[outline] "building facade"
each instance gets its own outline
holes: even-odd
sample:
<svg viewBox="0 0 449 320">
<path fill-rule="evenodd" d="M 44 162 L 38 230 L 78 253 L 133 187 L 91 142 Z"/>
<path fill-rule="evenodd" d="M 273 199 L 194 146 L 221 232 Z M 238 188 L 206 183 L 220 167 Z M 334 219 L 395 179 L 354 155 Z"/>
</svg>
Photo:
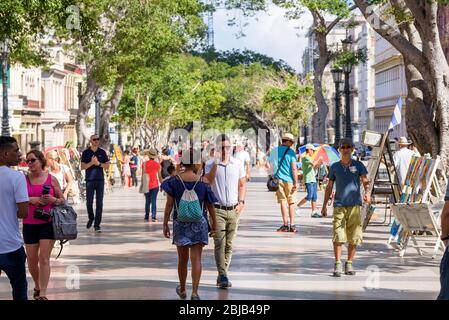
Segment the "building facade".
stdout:
<svg viewBox="0 0 449 320">
<path fill-rule="evenodd" d="M 373 66 L 375 74 L 375 106 L 369 109 L 369 128 L 376 131 L 384 133 L 388 130 L 396 104 L 401 95 L 403 103 L 402 112 L 402 121 L 400 125 L 396 126 L 390 135 L 391 139 L 398 138 L 401 136 L 407 136 L 405 115 L 406 105 L 407 89 L 403 59 L 401 55 L 390 43 L 376 33 L 375 58 L 375 62 Z"/>
<path fill-rule="evenodd" d="M 76 146 L 76 138 L 75 123 L 78 104 L 79 88 L 78 83 L 82 82 L 82 71 L 74 62 L 73 58 L 63 52 L 61 48 L 54 47 L 51 53 L 51 65 L 47 68 L 26 68 L 19 64 L 10 66 L 8 96 L 9 122 L 12 136 L 16 138 L 22 151 L 27 152 L 33 145 L 43 150 L 52 147 L 64 145 L 68 142 L 73 142 Z"/>
</svg>

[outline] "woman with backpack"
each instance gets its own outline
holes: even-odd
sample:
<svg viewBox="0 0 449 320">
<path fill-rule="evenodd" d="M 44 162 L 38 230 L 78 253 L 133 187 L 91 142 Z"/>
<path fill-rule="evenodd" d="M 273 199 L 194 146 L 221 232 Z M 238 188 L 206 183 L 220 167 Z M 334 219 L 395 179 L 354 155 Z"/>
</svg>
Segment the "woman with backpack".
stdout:
<svg viewBox="0 0 449 320">
<path fill-rule="evenodd" d="M 173 244 L 177 246 L 178 258 L 178 273 L 180 284 L 176 289 L 176 292 L 181 299 L 186 299 L 186 283 L 189 255 L 192 267 L 192 300 L 200 300 L 198 290 L 202 269 L 201 259 L 203 247 L 208 244 L 208 236 L 209 226 L 207 212 L 209 212 L 210 218 L 211 233 L 216 232 L 216 221 L 214 204 L 217 200 L 211 188 L 207 177 L 201 177 L 201 156 L 199 151 L 190 150 L 183 152 L 180 165 L 184 170 L 178 175 L 163 182 L 161 188 L 167 193 L 167 199 L 164 218 L 163 233 L 166 238 L 170 238 L 170 229 L 168 223 L 172 209 L 174 208 L 173 219 Z M 198 161 L 191 161 L 195 159 Z"/>
<path fill-rule="evenodd" d="M 55 241 L 52 219 L 50 213 L 53 207 L 64 204 L 65 201 L 57 179 L 46 171 L 46 160 L 42 152 L 35 150 L 31 150 L 26 156 L 26 162 L 29 168 L 27 178 L 26 176 L 29 199 L 29 207 L 28 216 L 23 221 L 23 235 L 27 257 L 28 267 L 33 279 L 35 285 L 33 296 L 35 300 L 47 300 L 46 295 L 51 272 L 50 263 L 50 257 Z"/>
</svg>

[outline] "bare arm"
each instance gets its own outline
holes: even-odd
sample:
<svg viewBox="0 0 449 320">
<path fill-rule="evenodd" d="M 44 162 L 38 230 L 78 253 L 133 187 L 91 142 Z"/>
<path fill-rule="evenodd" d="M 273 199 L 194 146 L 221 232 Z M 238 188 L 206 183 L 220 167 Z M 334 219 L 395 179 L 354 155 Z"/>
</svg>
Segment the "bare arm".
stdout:
<svg viewBox="0 0 449 320">
<path fill-rule="evenodd" d="M 18 210 L 17 212 L 17 216 L 20 220 L 21 219 L 27 218 L 28 214 L 28 210 L 29 202 L 23 202 L 21 203 L 17 203 Z"/>
<path fill-rule="evenodd" d="M 92 160 L 88 163 L 81 162 L 81 170 L 86 170 L 93 166 L 94 164 L 94 163 Z"/>
<path fill-rule="evenodd" d="M 100 166 L 102 168 L 105 170 L 109 170 L 110 164 L 110 162 L 105 162 L 107 163 L 101 163 Z"/>
<path fill-rule="evenodd" d="M 163 180 L 163 178 L 161 172 L 162 168 L 160 167 L 159 166 L 158 173 L 158 177 L 161 184 Z"/>
<path fill-rule="evenodd" d="M 445 237 L 449 235 L 449 201 L 446 201 L 441 216 L 441 221 L 442 237 Z M 444 241 L 444 242 L 447 247 L 448 244 L 448 240 Z"/>
<path fill-rule="evenodd" d="M 294 179 L 293 184 L 293 190 L 291 191 L 296 191 L 298 182 L 297 165 L 297 163 L 296 162 L 292 162 L 292 167 L 293 181 Z"/>
<path fill-rule="evenodd" d="M 361 175 L 361 180 L 365 190 L 364 201 L 368 203 L 372 202 L 371 201 L 371 196 L 369 192 L 369 184 L 370 186 L 369 179 L 368 180 L 367 175 L 363 175 L 362 177 Z"/>
<path fill-rule="evenodd" d="M 204 179 L 205 177 L 204 181 L 209 184 L 213 184 L 214 183 L 216 174 L 217 168 L 218 167 L 216 163 L 214 163 L 210 172 L 206 174 L 205 173 Z"/>
<path fill-rule="evenodd" d="M 168 224 L 170 216 L 171 213 L 174 205 L 174 198 L 171 196 L 167 194 L 166 206 L 165 207 L 164 216 L 163 229 L 163 233 L 166 238 L 170 238 L 170 230 Z"/>
<path fill-rule="evenodd" d="M 214 205 L 211 203 L 207 203 L 207 209 L 209 213 L 211 225 L 211 233 L 216 232 L 216 214 Z"/>
<path fill-rule="evenodd" d="M 67 184 L 66 188 L 63 195 L 66 200 L 68 195 L 72 187 L 73 183 L 73 178 L 70 172 L 68 171 L 66 172 L 65 173 L 65 177 Z"/>
<path fill-rule="evenodd" d="M 327 205 L 331 197 L 333 190 L 334 181 L 330 180 L 329 181 L 327 187 L 325 191 L 324 199 L 322 207 L 322 216 L 326 217 L 327 215 Z"/>
<path fill-rule="evenodd" d="M 242 200 L 244 201 L 246 194 L 246 176 L 244 177 L 239 179 L 238 195 L 238 199 L 239 201 Z M 244 205 L 243 203 L 239 203 L 236 208 L 235 210 L 237 214 L 240 214 L 242 211 L 244 207 Z"/>
</svg>

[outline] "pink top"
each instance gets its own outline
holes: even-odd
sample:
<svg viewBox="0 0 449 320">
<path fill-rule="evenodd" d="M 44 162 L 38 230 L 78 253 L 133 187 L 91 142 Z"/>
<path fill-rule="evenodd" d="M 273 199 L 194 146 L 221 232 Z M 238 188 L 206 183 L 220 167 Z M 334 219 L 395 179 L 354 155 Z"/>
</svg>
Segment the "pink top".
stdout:
<svg viewBox="0 0 449 320">
<path fill-rule="evenodd" d="M 51 176 L 49 173 L 47 179 L 44 184 L 40 185 L 32 185 L 28 176 L 26 180 L 27 182 L 28 193 L 29 197 L 41 197 L 44 185 L 50 185 L 50 195 L 55 196 L 55 191 L 52 185 L 51 180 Z M 39 224 L 43 224 L 51 222 L 51 218 L 48 222 L 41 220 L 33 218 L 35 209 L 39 207 L 30 204 L 32 203 L 30 201 L 28 212 L 28 217 L 23 220 L 23 224 L 30 224 L 34 225 Z M 49 213 L 54 206 L 54 204 L 48 204 L 45 206 L 40 208 Z"/>
</svg>

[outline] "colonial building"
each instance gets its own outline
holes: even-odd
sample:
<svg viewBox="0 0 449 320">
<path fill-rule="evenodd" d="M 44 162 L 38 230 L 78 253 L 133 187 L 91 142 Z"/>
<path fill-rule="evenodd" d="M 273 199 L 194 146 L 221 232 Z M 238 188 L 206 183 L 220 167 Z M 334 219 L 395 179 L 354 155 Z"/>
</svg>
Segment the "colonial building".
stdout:
<svg viewBox="0 0 449 320">
<path fill-rule="evenodd" d="M 373 66 L 375 73 L 375 106 L 369 108 L 369 128 L 379 132 L 386 132 L 389 127 L 394 109 L 400 96 L 402 96 L 403 103 L 402 112 L 402 123 L 396 127 L 390 135 L 391 138 L 398 138 L 401 136 L 407 136 L 405 116 L 407 89 L 403 59 L 401 55 L 390 43 L 376 33 L 375 58 L 375 63 Z"/>
</svg>

